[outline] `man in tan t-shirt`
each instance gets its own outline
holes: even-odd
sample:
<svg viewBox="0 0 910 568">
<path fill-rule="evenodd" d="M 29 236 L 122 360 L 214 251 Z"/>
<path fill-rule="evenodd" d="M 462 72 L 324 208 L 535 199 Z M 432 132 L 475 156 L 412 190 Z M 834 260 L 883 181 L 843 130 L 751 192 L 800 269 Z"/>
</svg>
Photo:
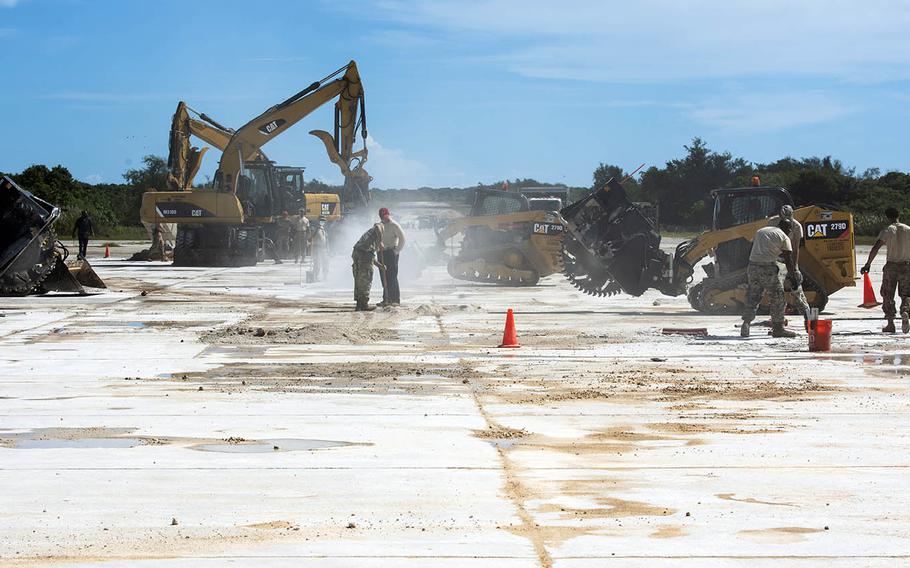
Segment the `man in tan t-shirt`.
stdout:
<svg viewBox="0 0 910 568">
<path fill-rule="evenodd" d="M 891 333 L 895 332 L 894 318 L 896 314 L 895 295 L 896 290 L 901 298 L 901 305 L 902 333 L 910 333 L 910 302 L 908 298 L 910 294 L 910 226 L 899 222 L 899 213 L 896 208 L 890 207 L 885 210 L 885 215 L 891 223 L 879 233 L 878 237 L 870 252 L 867 262 L 861 269 L 862 274 L 868 273 L 872 262 L 883 245 L 887 248 L 887 259 L 883 269 L 882 285 L 880 291 L 883 298 L 883 310 L 887 323 L 882 332 Z"/>
<path fill-rule="evenodd" d="M 785 303 L 782 273 L 780 263 L 781 257 L 786 265 L 788 277 L 794 282 L 796 269 L 793 263 L 789 234 L 792 228 L 791 220 L 781 219 L 776 227 L 764 227 L 758 230 L 754 237 L 747 270 L 748 280 L 748 289 L 745 308 L 742 316 L 741 337 L 750 337 L 750 325 L 755 316 L 764 292 L 768 292 L 772 324 L 772 336 L 777 337 L 795 337 L 795 333 L 784 328 L 784 315 Z"/>
<path fill-rule="evenodd" d="M 390 306 L 400 306 L 400 288 L 398 280 L 399 256 L 405 245 L 405 235 L 400 225 L 392 218 L 388 208 L 382 207 L 378 211 L 383 231 L 381 261 L 384 266 L 383 273 L 383 301 L 377 305 L 381 307 Z"/>
</svg>

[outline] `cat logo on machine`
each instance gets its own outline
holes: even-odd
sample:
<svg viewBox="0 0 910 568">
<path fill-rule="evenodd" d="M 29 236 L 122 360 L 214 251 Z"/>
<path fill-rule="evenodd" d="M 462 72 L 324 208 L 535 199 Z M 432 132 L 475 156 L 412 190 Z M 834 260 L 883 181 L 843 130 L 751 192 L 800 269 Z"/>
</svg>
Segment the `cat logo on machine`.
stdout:
<svg viewBox="0 0 910 568">
<path fill-rule="evenodd" d="M 258 129 L 260 133 L 267 136 L 273 133 L 279 128 L 287 122 L 283 119 L 276 119 L 265 124 Z"/>
<path fill-rule="evenodd" d="M 214 216 L 211 212 L 191 203 L 180 202 L 174 203 L 163 203 L 156 205 L 156 213 L 161 218 L 184 218 L 188 217 L 195 218 L 213 217 Z"/>
<path fill-rule="evenodd" d="M 564 232 L 564 227 L 562 224 L 550 223 L 545 223 L 535 222 L 533 225 L 533 233 L 536 234 L 549 235 L 553 235 L 560 234 Z"/>
<path fill-rule="evenodd" d="M 806 239 L 832 239 L 842 237 L 849 229 L 849 223 L 846 221 L 827 221 L 823 222 L 806 223 Z"/>
<path fill-rule="evenodd" d="M 321 205 L 321 215 L 329 216 L 333 214 L 335 209 L 335 203 L 331 202 L 322 202 Z"/>
</svg>

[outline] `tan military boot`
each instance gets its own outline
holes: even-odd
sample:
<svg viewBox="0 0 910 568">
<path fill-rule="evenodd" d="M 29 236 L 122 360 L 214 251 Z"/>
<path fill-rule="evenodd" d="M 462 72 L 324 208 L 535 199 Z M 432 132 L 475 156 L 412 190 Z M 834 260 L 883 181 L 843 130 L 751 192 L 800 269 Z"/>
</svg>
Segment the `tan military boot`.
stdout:
<svg viewBox="0 0 910 568">
<path fill-rule="evenodd" d="M 796 333 L 788 330 L 784 327 L 783 323 L 775 322 L 772 329 L 772 337 L 779 338 L 796 338 Z"/>
</svg>

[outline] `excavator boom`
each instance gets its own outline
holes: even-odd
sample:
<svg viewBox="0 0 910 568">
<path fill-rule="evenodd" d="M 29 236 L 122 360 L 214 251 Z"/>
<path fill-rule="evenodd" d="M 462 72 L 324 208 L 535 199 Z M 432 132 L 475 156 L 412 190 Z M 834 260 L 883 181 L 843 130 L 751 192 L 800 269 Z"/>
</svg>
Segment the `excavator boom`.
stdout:
<svg viewBox="0 0 910 568">
<path fill-rule="evenodd" d="M 234 132 L 222 155 L 216 175 L 216 189 L 233 193 L 238 191 L 241 172 L 245 162 L 255 159 L 263 146 L 320 107 L 334 98 L 338 97 L 335 107 L 335 136 L 322 131 L 312 131 L 325 144 L 331 161 L 339 165 L 346 180 L 346 190 L 349 186 L 347 179 L 353 176 L 369 182 L 367 173 L 361 169 L 368 155 L 365 148 L 357 153 L 353 152 L 354 138 L 359 125 L 364 142 L 367 135 L 364 112 L 365 108 L 363 88 L 355 61 L 351 61 L 348 65 L 309 86 L 286 100 L 270 108 Z M 369 201 L 368 187 L 364 190 L 341 198 L 344 205 L 363 205 Z"/>
</svg>

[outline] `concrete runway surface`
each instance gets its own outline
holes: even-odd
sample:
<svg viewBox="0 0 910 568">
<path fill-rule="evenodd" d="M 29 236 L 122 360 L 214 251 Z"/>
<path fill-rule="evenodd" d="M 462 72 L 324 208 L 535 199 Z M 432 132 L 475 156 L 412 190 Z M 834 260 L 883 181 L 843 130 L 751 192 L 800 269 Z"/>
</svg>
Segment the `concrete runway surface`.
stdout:
<svg viewBox="0 0 910 568">
<path fill-rule="evenodd" d="M 88 297 L 58 295 L 0 300 L 0 565 L 279 566 L 700 566 L 896 566 L 910 563 L 908 336 L 880 334 L 881 310 L 860 310 L 861 288 L 846 288 L 832 297 L 827 311 L 835 321 L 832 353 L 809 354 L 805 332 L 791 340 L 773 340 L 758 327 L 746 341 L 738 337 L 738 317 L 698 315 L 682 297 L 594 298 L 578 293 L 560 276 L 545 278 L 538 287 L 507 289 L 452 280 L 441 266 L 429 266 L 418 280 L 403 281 L 403 306 L 369 313 L 353 313 L 349 262 L 341 258 L 329 283 L 300 285 L 301 270 L 292 263 L 244 268 L 173 268 L 165 264 L 123 262 L 135 247 L 112 248 L 113 258 L 93 262 L 111 289 Z M 515 308 L 521 350 L 497 350 L 507 307 Z M 705 338 L 661 335 L 662 327 L 708 327 Z M 880 282 L 880 260 L 872 274 Z"/>
</svg>

